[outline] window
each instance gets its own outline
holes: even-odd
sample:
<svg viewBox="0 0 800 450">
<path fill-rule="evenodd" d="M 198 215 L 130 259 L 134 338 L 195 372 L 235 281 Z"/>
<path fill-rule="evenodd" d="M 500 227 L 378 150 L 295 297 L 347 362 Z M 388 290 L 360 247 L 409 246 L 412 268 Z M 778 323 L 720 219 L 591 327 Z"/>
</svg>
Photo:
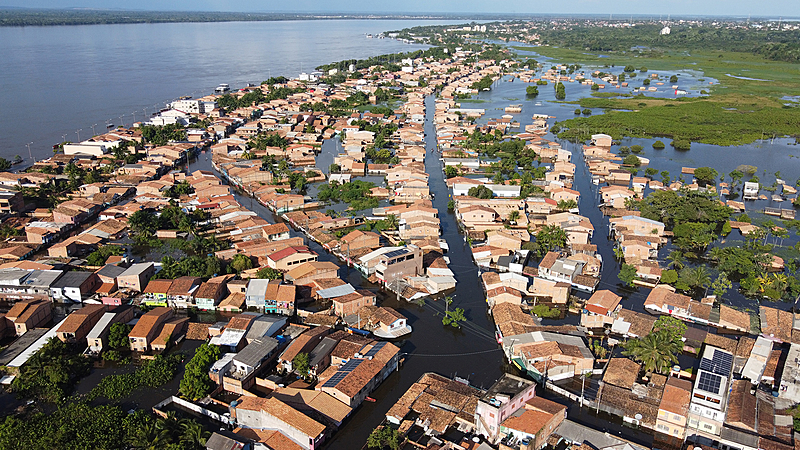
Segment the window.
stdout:
<svg viewBox="0 0 800 450">
<path fill-rule="evenodd" d="M 703 428 L 707 430 L 711 430 L 713 429 L 712 425 L 708 424 L 703 424 Z"/>
<path fill-rule="evenodd" d="M 673 420 L 676 421 L 680 421 L 681 419 L 681 417 L 677 415 L 674 415 L 673 413 Z"/>
</svg>

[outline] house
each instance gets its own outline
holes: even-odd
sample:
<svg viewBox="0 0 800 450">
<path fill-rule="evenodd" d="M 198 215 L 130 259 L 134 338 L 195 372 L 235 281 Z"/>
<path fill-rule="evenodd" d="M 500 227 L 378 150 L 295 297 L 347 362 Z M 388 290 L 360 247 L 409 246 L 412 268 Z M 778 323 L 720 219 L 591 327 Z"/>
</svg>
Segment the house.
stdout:
<svg viewBox="0 0 800 450">
<path fill-rule="evenodd" d="M 164 323 L 173 317 L 174 312 L 171 308 L 163 307 L 157 307 L 142 315 L 129 334 L 129 339 L 131 351 L 145 352 L 150 349 L 151 344 L 161 331 Z"/>
<path fill-rule="evenodd" d="M 172 345 L 180 341 L 184 336 L 188 327 L 189 321 L 189 317 L 182 317 L 180 318 L 174 318 L 165 322 L 157 336 L 152 341 L 150 344 L 151 350 L 158 352 L 163 352 Z"/>
<path fill-rule="evenodd" d="M 674 377 L 669 377 L 663 392 L 659 408 L 656 424 L 656 430 L 661 433 L 683 440 L 688 419 L 688 411 L 692 393 L 692 382 Z"/>
<path fill-rule="evenodd" d="M 223 380 L 223 385 L 226 391 L 239 394 L 243 394 L 245 389 L 249 388 L 255 384 L 255 375 L 264 363 L 272 359 L 276 356 L 279 347 L 279 343 L 276 339 L 269 337 L 262 337 L 253 340 L 248 344 L 232 358 L 232 366 L 229 374 L 225 374 Z"/>
<path fill-rule="evenodd" d="M 494 247 L 502 248 L 513 251 L 520 250 L 523 240 L 520 236 L 501 230 L 487 232 L 487 244 Z"/>
<path fill-rule="evenodd" d="M 277 389 L 272 393 L 272 397 L 281 401 L 306 414 L 321 415 L 329 423 L 336 427 L 340 426 L 344 420 L 350 415 L 352 409 L 346 405 L 327 394 L 323 392 L 315 390 L 290 388 L 286 387 Z"/>
<path fill-rule="evenodd" d="M 198 309 L 214 311 L 222 299 L 226 289 L 225 284 L 219 283 L 203 282 L 194 293 L 194 304 Z"/>
<path fill-rule="evenodd" d="M 486 294 L 488 304 L 491 309 L 496 305 L 502 303 L 510 303 L 516 305 L 520 305 L 524 296 L 524 293 L 516 289 L 505 286 L 501 286 L 496 288 L 488 290 Z"/>
<path fill-rule="evenodd" d="M 145 295 L 144 303 L 150 305 L 167 306 L 167 294 L 174 280 L 170 279 L 155 279 L 148 282 L 143 292 Z"/>
<path fill-rule="evenodd" d="M 689 409 L 687 433 L 687 439 L 704 445 L 710 445 L 714 440 L 718 440 L 726 415 L 729 388 L 733 359 L 732 353 L 706 344 L 694 384 Z"/>
<path fill-rule="evenodd" d="M 134 318 L 134 308 L 131 304 L 117 307 L 110 311 L 103 314 L 98 321 L 86 336 L 87 342 L 88 350 L 96 354 L 100 353 L 106 347 L 108 334 L 112 325 L 119 322 L 126 323 Z"/>
<path fill-rule="evenodd" d="M 481 230 L 481 226 L 487 224 L 492 224 L 497 221 L 498 215 L 494 209 L 482 206 L 469 206 L 467 207 L 458 209 L 458 214 L 459 218 L 465 227 Z"/>
<path fill-rule="evenodd" d="M 287 271 L 298 265 L 308 262 L 317 261 L 318 255 L 305 246 L 291 246 L 267 256 L 267 264 L 270 268 L 283 271 Z"/>
<path fill-rule="evenodd" d="M 367 249 L 371 250 L 380 246 L 379 235 L 370 231 L 365 232 L 360 230 L 354 230 L 340 239 L 340 251 L 345 251 L 348 255 L 352 252 L 363 249 Z"/>
<path fill-rule="evenodd" d="M 205 446 L 205 450 L 252 450 L 252 447 L 247 439 L 243 438 L 236 439 L 222 435 L 215 432 L 207 439 Z"/>
<path fill-rule="evenodd" d="M 368 290 L 360 289 L 348 293 L 344 295 L 332 297 L 334 312 L 338 317 L 344 317 L 357 314 L 360 309 L 365 306 L 374 306 L 376 303 L 376 295 Z"/>
<path fill-rule="evenodd" d="M 400 398 L 386 413 L 386 421 L 394 425 L 399 425 L 405 421 L 419 425 L 427 435 L 441 435 L 446 433 L 451 427 L 463 430 L 471 430 L 474 426 L 474 408 L 484 391 L 430 372 L 422 375 Z"/>
<path fill-rule="evenodd" d="M 295 312 L 295 303 L 297 287 L 293 285 L 287 285 L 279 284 L 275 293 L 274 298 L 266 298 L 264 306 L 266 313 L 271 313 L 288 316 L 293 316 Z"/>
<path fill-rule="evenodd" d="M 243 396 L 230 406 L 231 416 L 239 427 L 261 430 L 278 430 L 292 441 L 307 450 L 314 450 L 320 447 L 326 435 L 326 426 L 320 423 L 287 404 L 273 397 L 266 398 Z"/>
<path fill-rule="evenodd" d="M 132 265 L 117 277 L 117 284 L 119 288 L 126 288 L 137 291 L 142 292 L 148 281 L 155 274 L 155 265 L 151 262 L 146 262 Z"/>
<path fill-rule="evenodd" d="M 294 370 L 293 361 L 296 356 L 301 353 L 308 353 L 319 344 L 319 342 L 331 332 L 330 328 L 325 326 L 321 326 L 308 329 L 299 335 L 293 340 L 290 343 L 278 358 L 278 365 L 284 370 L 290 372 Z"/>
<path fill-rule="evenodd" d="M 313 261 L 298 265 L 284 274 L 284 280 L 295 285 L 307 285 L 312 281 L 318 279 L 333 278 L 337 278 L 339 266 L 331 262 Z"/>
<path fill-rule="evenodd" d="M 626 232 L 644 236 L 651 236 L 656 237 L 664 235 L 665 227 L 664 223 L 657 221 L 637 216 L 629 216 L 613 218 L 609 220 L 610 225 L 613 232 L 618 233 L 622 230 Z"/>
<path fill-rule="evenodd" d="M 506 373 L 504 373 L 486 392 L 479 400 L 474 413 L 476 433 L 486 437 L 489 442 L 497 443 L 501 436 L 501 424 L 509 417 L 523 407 L 525 403 L 536 396 L 535 389 L 536 383 L 532 381 Z"/>
<path fill-rule="evenodd" d="M 94 292 L 101 283 L 98 277 L 93 272 L 85 272 L 71 271 L 65 273 L 51 285 L 51 295 L 54 301 L 65 301 L 69 300 L 77 303 L 81 302 Z"/>
<path fill-rule="evenodd" d="M 385 341 L 380 342 L 372 341 L 368 344 L 363 346 L 354 357 L 350 359 L 340 367 L 326 370 L 320 378 L 320 382 L 315 389 L 325 392 L 353 409 L 360 405 L 368 395 L 382 383 L 393 371 L 397 369 L 399 356 L 399 348 L 393 344 Z"/>
<path fill-rule="evenodd" d="M 411 327 L 407 325 L 407 318 L 391 307 L 380 307 L 370 316 L 368 320 L 374 335 L 386 339 L 390 339 L 402 336 L 411 332 Z"/>
<path fill-rule="evenodd" d="M 544 447 L 551 435 L 566 418 L 566 406 L 540 397 L 534 397 L 528 401 L 518 410 L 501 423 L 500 430 L 501 437 L 508 437 L 519 442 L 528 442 L 529 448 L 538 449 Z"/>
<path fill-rule="evenodd" d="M 614 320 L 611 316 L 618 308 L 622 298 L 611 291 L 607 290 L 600 290 L 593 293 L 585 305 L 581 315 L 581 325 L 590 328 L 602 328 L 607 325 L 611 325 Z"/>
<path fill-rule="evenodd" d="M 381 254 L 375 267 L 375 276 L 381 283 L 386 284 L 390 283 L 396 280 L 411 276 L 418 276 L 424 274 L 422 263 L 422 252 L 420 248 L 412 245 L 406 247 Z"/>
<path fill-rule="evenodd" d="M 52 305 L 50 301 L 32 299 L 34 300 L 23 300 L 16 302 L 5 315 L 5 320 L 12 323 L 17 336 L 21 336 L 28 331 L 45 325 L 52 320 Z"/>
<path fill-rule="evenodd" d="M 61 324 L 56 331 L 56 335 L 62 342 L 69 343 L 73 343 L 82 342 L 91 330 L 100 319 L 107 309 L 104 305 L 88 305 L 71 313 L 67 317 Z"/>
<path fill-rule="evenodd" d="M 186 308 L 193 305 L 194 294 L 202 282 L 199 277 L 183 276 L 174 280 L 169 287 L 167 291 L 167 301 L 171 306 Z"/>
</svg>

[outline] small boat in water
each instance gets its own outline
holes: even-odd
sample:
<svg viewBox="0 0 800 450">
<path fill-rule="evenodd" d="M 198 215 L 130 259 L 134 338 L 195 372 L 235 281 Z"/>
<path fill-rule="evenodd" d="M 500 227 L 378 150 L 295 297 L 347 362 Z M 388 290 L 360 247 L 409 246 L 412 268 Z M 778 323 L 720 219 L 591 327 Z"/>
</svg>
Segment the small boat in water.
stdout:
<svg viewBox="0 0 800 450">
<path fill-rule="evenodd" d="M 214 91 L 215 93 L 222 94 L 226 93 L 230 91 L 230 87 L 229 84 L 225 84 L 223 83 L 216 87 Z"/>
</svg>

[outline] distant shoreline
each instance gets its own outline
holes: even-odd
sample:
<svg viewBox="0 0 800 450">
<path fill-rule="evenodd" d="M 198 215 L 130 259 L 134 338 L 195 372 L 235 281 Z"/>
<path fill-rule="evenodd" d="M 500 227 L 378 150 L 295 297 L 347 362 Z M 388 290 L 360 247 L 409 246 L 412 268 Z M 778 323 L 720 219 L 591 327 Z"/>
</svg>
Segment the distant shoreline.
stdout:
<svg viewBox="0 0 800 450">
<path fill-rule="evenodd" d="M 53 26 L 82 25 L 139 24 L 174 23 L 246 22 L 282 21 L 301 20 L 485 20 L 477 15 L 472 16 L 439 14 L 312 14 L 290 13 L 249 13 L 225 12 L 141 11 L 92 10 L 24 9 L 4 9 L 0 6 L 0 27 Z"/>
</svg>

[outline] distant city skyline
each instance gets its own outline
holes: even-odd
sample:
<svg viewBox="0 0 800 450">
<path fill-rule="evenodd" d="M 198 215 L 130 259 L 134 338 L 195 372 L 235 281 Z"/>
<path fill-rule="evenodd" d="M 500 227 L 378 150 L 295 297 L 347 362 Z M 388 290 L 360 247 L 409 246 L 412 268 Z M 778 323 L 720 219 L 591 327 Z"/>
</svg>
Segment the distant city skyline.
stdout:
<svg viewBox="0 0 800 450">
<path fill-rule="evenodd" d="M 464 0 L 457 2 L 441 0 L 407 0 L 401 3 L 384 0 L 377 0 L 367 3 L 354 0 L 333 0 L 326 2 L 315 0 L 296 0 L 289 3 L 272 4 L 257 0 L 177 0 L 169 2 L 158 0 L 141 0 L 135 1 L 113 0 L 1 0 L 0 7 L 41 8 L 83 8 L 162 11 L 214 11 L 237 12 L 320 13 L 361 13 L 384 14 L 408 13 L 515 14 L 583 14 L 604 15 L 613 14 L 621 18 L 632 15 L 661 15 L 666 19 L 667 15 L 678 16 L 722 16 L 783 17 L 787 18 L 800 17 L 800 3 L 796 0 L 771 0 L 764 2 L 755 2 L 744 0 L 666 0 L 656 3 L 634 0 L 621 0 L 614 2 L 595 0 L 574 0 L 570 3 L 556 2 L 532 2 L 525 0 L 511 0 L 504 2 L 489 2 L 482 0 Z"/>
</svg>

